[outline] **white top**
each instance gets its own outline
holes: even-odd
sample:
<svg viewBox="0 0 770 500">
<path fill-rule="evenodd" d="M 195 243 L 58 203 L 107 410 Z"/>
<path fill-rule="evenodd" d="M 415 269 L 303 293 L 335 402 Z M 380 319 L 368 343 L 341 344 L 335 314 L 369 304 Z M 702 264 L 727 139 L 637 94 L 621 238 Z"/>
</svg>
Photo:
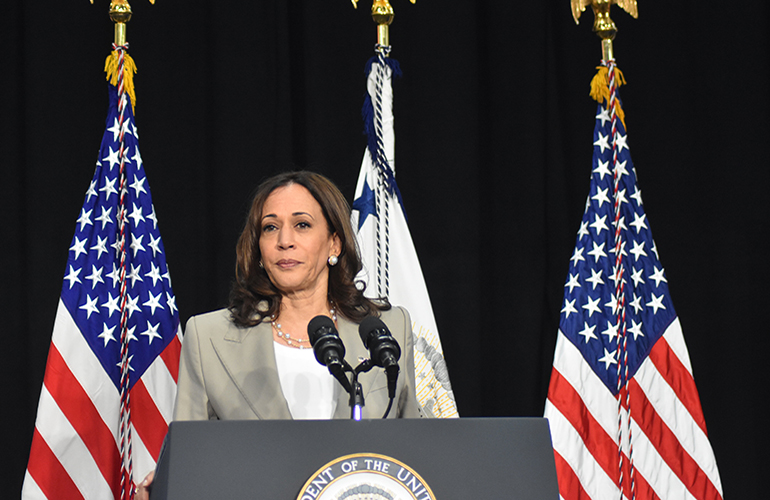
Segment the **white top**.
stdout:
<svg viewBox="0 0 770 500">
<path fill-rule="evenodd" d="M 282 390 L 290 411 L 294 419 L 331 419 L 336 408 L 339 385 L 334 377 L 329 373 L 328 368 L 317 361 L 312 349 L 302 349 L 294 348 L 273 342 L 278 374 Z"/>
</svg>

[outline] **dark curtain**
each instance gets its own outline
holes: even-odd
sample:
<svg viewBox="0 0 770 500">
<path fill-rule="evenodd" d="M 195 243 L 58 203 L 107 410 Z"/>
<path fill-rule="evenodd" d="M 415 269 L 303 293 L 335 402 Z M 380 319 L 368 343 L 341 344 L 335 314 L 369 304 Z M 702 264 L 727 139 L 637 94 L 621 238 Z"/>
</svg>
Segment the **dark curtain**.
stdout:
<svg viewBox="0 0 770 500">
<path fill-rule="evenodd" d="M 400 61 L 404 76 L 394 82 L 398 180 L 432 301 L 460 411 L 463 416 L 540 416 L 543 411 L 568 265 L 588 190 L 595 105 L 587 91 L 602 54 L 589 8 L 575 27 L 568 1 L 513 2 L 500 0 L 392 1 L 397 14 L 391 29 L 392 57 Z M 739 5 L 641 0 L 638 21 L 615 6 L 611 15 L 621 29 L 615 42 L 616 58 L 629 83 L 621 89 L 631 148 L 648 215 L 688 346 L 711 440 L 727 498 L 759 498 L 762 455 L 767 444 L 759 406 L 767 388 L 767 272 L 768 162 L 768 6 L 757 0 Z M 365 89 L 364 64 L 373 53 L 375 28 L 364 0 L 355 11 L 347 0 L 242 2 L 135 0 L 127 37 L 138 68 L 136 112 L 142 155 L 152 191 L 182 319 L 226 305 L 234 264 L 234 246 L 253 190 L 262 178 L 288 168 L 308 168 L 329 175 L 351 200 L 366 141 L 360 115 Z M 0 24 L 2 62 L 0 126 L 3 344 L 2 360 L 4 489 L 16 494 L 22 483 L 67 252 L 97 155 L 107 109 L 107 89 L 102 68 L 113 38 L 107 3 L 5 1 Z"/>
</svg>

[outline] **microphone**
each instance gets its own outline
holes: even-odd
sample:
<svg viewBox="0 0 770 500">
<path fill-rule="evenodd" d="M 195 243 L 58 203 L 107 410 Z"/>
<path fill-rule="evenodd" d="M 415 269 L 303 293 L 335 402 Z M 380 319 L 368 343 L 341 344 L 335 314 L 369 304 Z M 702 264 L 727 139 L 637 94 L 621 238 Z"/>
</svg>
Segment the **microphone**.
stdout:
<svg viewBox="0 0 770 500">
<path fill-rule="evenodd" d="M 392 400 L 395 396 L 396 383 L 398 378 L 399 370 L 398 360 L 400 360 L 401 350 L 396 340 L 391 334 L 384 322 L 378 318 L 373 316 L 368 316 L 363 320 L 359 326 L 359 333 L 363 342 L 365 347 L 369 350 L 372 362 L 377 366 L 385 368 L 388 381 L 388 386 L 389 396 Z"/>
<path fill-rule="evenodd" d="M 316 358 L 319 363 L 327 367 L 332 375 L 338 380 L 349 394 L 352 389 L 350 383 L 345 373 L 345 364 L 344 360 L 345 350 L 344 344 L 339 336 L 333 321 L 325 315 L 319 315 L 312 319 L 308 325 L 308 336 Z"/>
</svg>

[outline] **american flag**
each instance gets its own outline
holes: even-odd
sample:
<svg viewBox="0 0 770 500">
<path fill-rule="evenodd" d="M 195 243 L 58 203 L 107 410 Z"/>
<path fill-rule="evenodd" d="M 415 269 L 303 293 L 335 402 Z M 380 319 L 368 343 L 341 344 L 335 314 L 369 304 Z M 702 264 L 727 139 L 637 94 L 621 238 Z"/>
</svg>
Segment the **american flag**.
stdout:
<svg viewBox="0 0 770 500">
<path fill-rule="evenodd" d="M 680 325 L 670 297 L 667 281 L 642 202 L 624 125 L 607 106 L 597 106 L 590 190 L 564 287 L 564 298 L 545 413 L 550 423 L 561 497 L 565 499 L 655 498 L 668 499 L 722 499 L 722 487 L 715 459 L 709 440 L 687 350 Z M 615 260 L 619 248 L 621 271 Z"/>
<path fill-rule="evenodd" d="M 104 499 L 121 497 L 121 455 L 119 446 L 121 357 L 120 235 L 118 229 L 120 190 L 120 132 L 117 88 L 109 86 L 109 111 L 96 168 L 75 227 L 56 316 L 22 495 L 22 499 Z M 125 180 L 125 274 L 131 428 L 131 453 L 134 483 L 139 482 L 155 465 L 173 412 L 180 345 L 179 317 L 151 195 L 138 145 L 138 134 L 128 96 L 124 94 L 126 101 L 123 125 Z"/>
</svg>

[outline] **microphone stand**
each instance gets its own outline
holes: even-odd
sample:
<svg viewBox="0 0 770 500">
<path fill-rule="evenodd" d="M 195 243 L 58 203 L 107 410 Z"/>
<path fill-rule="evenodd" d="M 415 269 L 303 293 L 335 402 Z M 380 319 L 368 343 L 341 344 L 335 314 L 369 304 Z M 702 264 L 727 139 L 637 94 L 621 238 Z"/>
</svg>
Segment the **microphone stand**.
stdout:
<svg viewBox="0 0 770 500">
<path fill-rule="evenodd" d="M 375 365 L 368 359 L 367 358 L 354 369 L 350 370 L 353 376 L 352 381 L 352 391 L 350 391 L 350 397 L 349 404 L 351 407 L 351 420 L 360 421 L 362 417 L 362 408 L 365 404 L 362 387 L 358 379 L 358 375 L 363 372 L 368 372 Z"/>
</svg>

